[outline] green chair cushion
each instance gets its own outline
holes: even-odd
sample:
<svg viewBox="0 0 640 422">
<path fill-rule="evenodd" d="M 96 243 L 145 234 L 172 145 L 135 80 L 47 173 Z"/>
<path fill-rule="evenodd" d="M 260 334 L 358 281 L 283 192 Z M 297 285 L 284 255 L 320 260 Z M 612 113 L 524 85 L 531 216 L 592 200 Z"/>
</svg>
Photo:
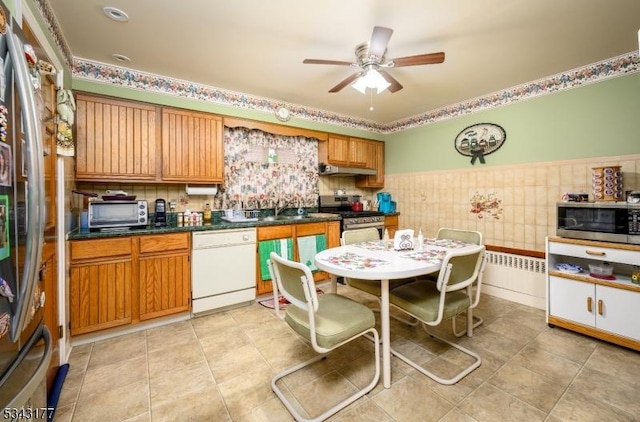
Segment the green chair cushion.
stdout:
<svg viewBox="0 0 640 422">
<path fill-rule="evenodd" d="M 440 296 L 440 292 L 433 281 L 425 280 L 419 280 L 391 290 L 390 295 L 390 303 L 414 315 L 425 322 L 437 321 Z M 469 296 L 463 290 L 446 293 L 443 315 L 443 320 L 450 318 L 463 312 L 468 309 L 471 303 Z"/>
<path fill-rule="evenodd" d="M 346 297 L 331 293 L 318 296 L 318 310 L 315 315 L 316 327 L 316 341 L 319 346 L 329 349 L 346 340 L 375 326 L 375 318 L 371 309 Z M 294 306 L 289 306 L 286 311 L 285 320 L 297 333 L 307 340 L 311 341 L 308 312 Z"/>
<path fill-rule="evenodd" d="M 381 297 L 381 285 L 380 281 L 374 280 L 370 280 L 347 278 L 346 280 L 348 285 L 355 288 L 366 292 L 375 296 Z M 409 278 L 405 279 L 390 280 L 390 289 L 394 289 L 405 284 L 410 283 L 416 280 L 415 278 Z"/>
</svg>

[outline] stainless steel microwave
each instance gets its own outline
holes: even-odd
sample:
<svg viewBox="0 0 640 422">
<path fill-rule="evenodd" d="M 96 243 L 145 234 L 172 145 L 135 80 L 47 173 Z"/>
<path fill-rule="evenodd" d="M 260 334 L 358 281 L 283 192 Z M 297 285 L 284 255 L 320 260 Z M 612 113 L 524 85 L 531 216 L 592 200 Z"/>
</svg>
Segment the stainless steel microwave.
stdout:
<svg viewBox="0 0 640 422">
<path fill-rule="evenodd" d="M 557 204 L 557 219 L 556 232 L 557 236 L 572 238 L 634 244 L 640 244 L 640 204 L 630 204 L 622 202 L 565 202 Z"/>
<path fill-rule="evenodd" d="M 88 215 L 88 225 L 90 230 L 107 229 L 125 229 L 135 227 L 142 227 L 148 225 L 148 205 L 146 200 L 110 200 L 108 201 L 93 201 L 89 202 Z"/>
</svg>

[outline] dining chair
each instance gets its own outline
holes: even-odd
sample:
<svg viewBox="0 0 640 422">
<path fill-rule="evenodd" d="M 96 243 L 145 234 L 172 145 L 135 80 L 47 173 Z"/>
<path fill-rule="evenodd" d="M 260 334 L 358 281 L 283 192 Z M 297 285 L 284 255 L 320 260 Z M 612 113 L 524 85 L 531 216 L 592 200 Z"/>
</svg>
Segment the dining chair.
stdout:
<svg viewBox="0 0 640 422">
<path fill-rule="evenodd" d="M 343 231 L 341 237 L 341 244 L 342 246 L 370 241 L 380 241 L 380 233 L 376 227 L 365 228 Z M 346 283 L 351 287 L 368 293 L 376 297 L 379 307 L 372 310 L 375 312 L 380 312 L 381 300 L 381 284 L 379 280 L 370 280 L 351 278 L 345 278 Z M 390 288 L 394 288 L 410 282 L 415 281 L 415 277 L 410 279 L 394 280 L 390 281 Z M 411 321 L 395 315 L 389 315 L 393 318 L 409 325 L 414 326 L 418 324 L 417 320 Z"/>
<path fill-rule="evenodd" d="M 458 229 L 443 227 L 438 230 L 437 237 L 439 239 L 450 239 L 472 244 L 481 245 L 483 244 L 483 237 L 482 233 L 478 231 Z M 479 316 L 473 315 L 473 310 L 478 306 L 480 299 L 480 290 L 476 288 L 473 301 L 470 307 L 469 306 L 471 318 L 467 314 L 467 324 L 473 324 L 473 328 L 476 328 L 483 323 L 483 319 Z M 456 324 L 456 318 L 452 318 L 451 322 L 453 334 L 457 337 L 462 337 L 466 332 L 466 330 L 457 331 Z M 437 280 L 438 273 L 437 272 L 426 277 L 434 281 Z M 483 270 L 478 275 L 479 279 L 483 277 Z M 473 283 L 474 287 L 478 284 L 477 283 Z"/>
<path fill-rule="evenodd" d="M 458 315 L 468 310 L 473 302 L 472 284 L 477 283 L 476 289 L 480 290 L 482 281 L 478 277 L 484 264 L 485 247 L 480 244 L 471 249 L 450 251 L 445 255 L 436 284 L 423 278 L 390 291 L 390 305 L 404 312 L 420 321 L 429 335 L 451 346 L 472 357 L 475 361 L 450 378 L 443 378 L 430 371 L 392 348 L 390 352 L 417 370 L 439 383 L 448 385 L 456 383 L 481 365 L 481 357 L 476 353 L 458 344 L 435 335 L 427 330 L 427 326 L 437 326 L 445 320 L 454 318 Z M 467 324 L 466 333 L 469 338 L 473 336 L 473 324 Z"/>
<path fill-rule="evenodd" d="M 310 269 L 306 265 L 280 257 L 277 253 L 271 252 L 268 264 L 272 279 L 275 303 L 278 303 L 279 292 L 290 303 L 283 316 L 276 305 L 276 313 L 282 319 L 301 337 L 311 345 L 318 355 L 304 362 L 295 365 L 276 374 L 271 381 L 271 387 L 286 408 L 297 421 L 319 421 L 324 420 L 371 391 L 378 383 L 380 376 L 380 355 L 379 336 L 375 326 L 375 317 L 371 309 L 347 297 L 332 293 L 317 296 L 315 284 Z M 375 373 L 369 384 L 312 419 L 305 419 L 298 411 L 277 384 L 279 380 L 324 358 L 332 351 L 364 335 L 373 336 L 375 368 Z"/>
</svg>

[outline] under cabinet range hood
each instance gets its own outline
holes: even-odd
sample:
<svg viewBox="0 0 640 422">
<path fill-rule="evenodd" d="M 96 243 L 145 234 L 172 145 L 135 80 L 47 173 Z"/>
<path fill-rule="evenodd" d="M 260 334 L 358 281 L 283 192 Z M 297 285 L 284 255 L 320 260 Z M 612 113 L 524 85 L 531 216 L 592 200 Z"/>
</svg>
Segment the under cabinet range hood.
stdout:
<svg viewBox="0 0 640 422">
<path fill-rule="evenodd" d="M 376 169 L 360 168 L 330 165 L 321 163 L 319 166 L 319 175 L 334 176 L 357 176 L 361 175 L 363 176 L 376 175 L 377 173 Z"/>
</svg>

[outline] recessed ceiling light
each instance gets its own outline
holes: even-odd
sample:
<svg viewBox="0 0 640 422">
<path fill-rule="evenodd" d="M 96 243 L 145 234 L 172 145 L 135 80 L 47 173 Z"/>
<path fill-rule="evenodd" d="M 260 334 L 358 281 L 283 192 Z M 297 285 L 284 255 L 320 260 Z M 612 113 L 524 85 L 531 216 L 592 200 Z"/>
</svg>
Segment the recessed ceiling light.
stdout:
<svg viewBox="0 0 640 422">
<path fill-rule="evenodd" d="M 112 58 L 121 63 L 130 63 L 131 61 L 132 60 L 128 57 L 124 55 L 120 54 L 112 54 Z"/>
<path fill-rule="evenodd" d="M 103 9 L 104 14 L 111 19 L 118 22 L 125 22 L 129 20 L 129 16 L 123 11 L 117 8 L 108 6 L 104 6 Z"/>
</svg>

